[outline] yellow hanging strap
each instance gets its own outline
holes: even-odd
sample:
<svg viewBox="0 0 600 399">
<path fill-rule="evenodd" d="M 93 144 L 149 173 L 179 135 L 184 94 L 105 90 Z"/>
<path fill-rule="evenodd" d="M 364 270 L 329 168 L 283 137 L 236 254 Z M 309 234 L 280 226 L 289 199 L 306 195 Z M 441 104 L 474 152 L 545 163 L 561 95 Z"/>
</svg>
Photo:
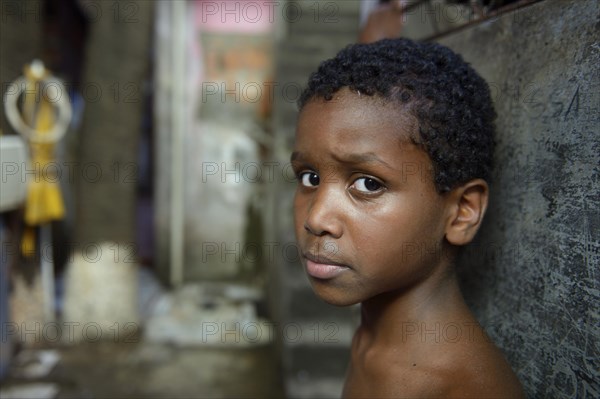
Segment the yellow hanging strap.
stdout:
<svg viewBox="0 0 600 399">
<path fill-rule="evenodd" d="M 28 189 L 25 207 L 25 221 L 27 226 L 23 236 L 21 247 L 22 253 L 26 256 L 32 256 L 35 250 L 35 240 L 34 227 L 55 220 L 59 220 L 64 217 L 65 211 L 59 184 L 58 166 L 54 161 L 54 142 L 42 142 L 31 140 L 30 145 L 31 164 L 29 169 L 35 172 L 28 177 Z M 25 122 L 36 130 L 41 137 L 51 129 L 56 121 L 56 117 L 53 105 L 44 94 L 43 80 L 48 76 L 47 72 L 42 76 L 37 76 L 32 72 L 30 67 L 26 66 L 24 72 L 27 82 L 27 87 L 24 94 L 23 111 L 23 118 Z"/>
</svg>

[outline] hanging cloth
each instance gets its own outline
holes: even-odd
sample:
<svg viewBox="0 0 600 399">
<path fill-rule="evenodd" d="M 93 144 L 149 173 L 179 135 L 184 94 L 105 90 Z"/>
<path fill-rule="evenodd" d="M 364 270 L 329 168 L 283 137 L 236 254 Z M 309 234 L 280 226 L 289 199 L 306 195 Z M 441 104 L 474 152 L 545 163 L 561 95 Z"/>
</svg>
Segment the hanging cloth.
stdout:
<svg viewBox="0 0 600 399">
<path fill-rule="evenodd" d="M 35 73 L 30 66 L 25 66 L 24 71 L 25 83 L 26 87 L 23 96 L 23 109 L 22 113 L 24 122 L 36 131 L 35 139 L 29 137 L 30 159 L 29 170 L 35 172 L 28 176 L 28 185 L 25 209 L 25 222 L 27 226 L 23 238 L 21 247 L 23 255 L 32 255 L 35 250 L 35 227 L 64 217 L 65 211 L 59 183 L 60 173 L 59 165 L 55 163 L 54 151 L 56 142 L 47 137 L 57 121 L 54 104 L 48 97 L 48 91 L 56 88 L 44 84 L 49 75 L 48 71 L 44 69 L 43 74 Z M 66 95 L 66 93 L 57 93 L 57 95 Z"/>
</svg>

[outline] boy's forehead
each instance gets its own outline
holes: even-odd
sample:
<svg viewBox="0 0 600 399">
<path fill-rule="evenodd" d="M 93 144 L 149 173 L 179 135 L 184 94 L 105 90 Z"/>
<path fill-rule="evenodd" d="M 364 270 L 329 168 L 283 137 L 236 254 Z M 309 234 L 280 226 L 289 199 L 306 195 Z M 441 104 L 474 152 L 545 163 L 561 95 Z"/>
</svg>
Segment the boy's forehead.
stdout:
<svg viewBox="0 0 600 399">
<path fill-rule="evenodd" d="M 316 127 L 323 128 L 330 126 L 343 126 L 348 129 L 355 128 L 375 138 L 380 130 L 395 130 L 400 142 L 407 141 L 411 143 L 418 139 L 418 124 L 416 119 L 410 111 L 409 106 L 378 96 L 369 96 L 345 87 L 337 91 L 329 101 L 319 96 L 308 101 L 300 112 L 298 123 L 298 134 L 304 128 L 311 129 Z"/>
</svg>

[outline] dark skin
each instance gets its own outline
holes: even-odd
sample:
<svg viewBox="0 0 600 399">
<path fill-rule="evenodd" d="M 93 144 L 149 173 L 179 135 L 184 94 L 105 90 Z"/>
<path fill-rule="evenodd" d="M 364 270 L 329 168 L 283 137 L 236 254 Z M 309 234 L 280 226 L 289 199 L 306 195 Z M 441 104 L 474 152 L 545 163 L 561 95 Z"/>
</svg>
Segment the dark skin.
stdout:
<svg viewBox="0 0 600 399">
<path fill-rule="evenodd" d="M 361 96 L 344 88 L 330 101 L 315 98 L 305 105 L 300 114 L 292 163 L 299 180 L 294 206 L 297 239 L 304 256 L 305 268 L 314 291 L 324 300 L 335 305 L 361 304 L 362 321 L 353 339 L 350 365 L 343 394 L 345 398 L 451 397 L 472 398 L 524 397 L 519 382 L 501 353 L 488 338 L 467 307 L 459 289 L 453 263 L 457 247 L 471 242 L 480 225 L 488 203 L 488 187 L 484 180 L 474 179 L 443 195 L 437 192 L 433 183 L 432 165 L 425 151 L 409 139 L 416 130 L 415 119 L 395 105 L 378 98 Z"/>
</svg>

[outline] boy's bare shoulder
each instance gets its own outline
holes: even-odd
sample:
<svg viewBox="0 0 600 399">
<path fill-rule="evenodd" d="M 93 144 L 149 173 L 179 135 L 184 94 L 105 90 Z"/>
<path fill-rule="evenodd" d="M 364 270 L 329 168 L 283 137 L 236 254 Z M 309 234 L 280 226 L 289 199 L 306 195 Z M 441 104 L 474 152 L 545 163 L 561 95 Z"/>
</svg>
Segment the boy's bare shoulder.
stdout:
<svg viewBox="0 0 600 399">
<path fill-rule="evenodd" d="M 352 356 L 352 361 L 344 393 L 345 398 L 359 397 L 406 398 L 518 398 L 524 397 L 520 383 L 501 353 L 491 342 L 458 342 L 454 343 L 435 343 L 401 351 L 392 350 L 374 350 L 367 354 Z"/>
<path fill-rule="evenodd" d="M 501 352 L 490 340 L 481 342 L 462 341 L 455 344 L 451 343 L 443 344 L 443 348 L 439 348 L 441 352 L 447 352 L 439 356 L 439 361 L 434 362 L 432 369 L 440 391 L 433 394 L 443 397 L 478 398 L 520 398 L 524 397 L 521 385 L 513 371 Z"/>
</svg>

